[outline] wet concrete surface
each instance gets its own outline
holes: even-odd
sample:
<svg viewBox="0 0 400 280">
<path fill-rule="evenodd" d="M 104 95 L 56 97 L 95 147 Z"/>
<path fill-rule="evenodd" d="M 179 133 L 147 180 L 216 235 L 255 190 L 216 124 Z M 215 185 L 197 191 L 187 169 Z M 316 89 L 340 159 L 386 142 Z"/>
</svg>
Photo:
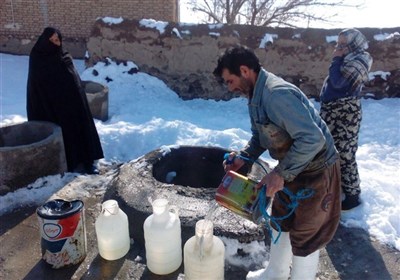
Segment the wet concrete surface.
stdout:
<svg viewBox="0 0 400 280">
<path fill-rule="evenodd" d="M 61 280 L 74 279 L 147 279 L 151 280 L 162 279 L 184 279 L 184 269 L 182 264 L 178 270 L 171 274 L 162 276 L 153 274 L 147 269 L 144 246 L 138 240 L 131 239 L 131 247 L 127 255 L 120 259 L 115 261 L 108 261 L 103 259 L 98 253 L 97 242 L 94 224 L 98 214 L 98 209 L 100 204 L 105 198 L 95 197 L 84 198 L 85 208 L 85 220 L 87 235 L 87 255 L 82 263 L 70 267 L 66 267 L 59 269 L 53 269 L 46 262 L 41 259 L 40 231 L 36 211 L 36 207 L 23 207 L 12 213 L 1 216 L 0 231 L 0 279 L 24 279 L 28 280 L 47 279 Z M 225 266 L 227 279 L 245 279 L 247 273 L 248 272 L 238 267 Z"/>
<path fill-rule="evenodd" d="M 163 279 L 184 279 L 183 265 L 175 272 L 169 275 L 161 276 L 151 273 L 146 266 L 144 246 L 138 241 L 133 242 L 130 250 L 126 256 L 119 260 L 113 261 L 106 261 L 98 254 L 97 243 L 94 226 L 102 202 L 115 191 L 107 191 L 102 194 L 94 192 L 82 197 L 74 197 L 84 200 L 88 248 L 87 255 L 83 262 L 75 266 L 59 269 L 53 269 L 41 259 L 40 232 L 36 212 L 36 206 L 19 208 L 12 213 L 6 214 L 0 217 L 0 279 L 12 280 L 23 279 L 29 280 L 48 279 L 66 280 L 71 279 L 132 279 L 144 280 Z M 400 252 L 370 237 L 367 232 L 360 229 L 347 228 L 340 226 L 331 243 L 321 251 L 318 276 L 319 280 L 352 279 L 369 279 L 373 280 L 400 279 Z M 230 280 L 246 279 L 248 272 L 246 268 L 225 264 L 225 279 Z M 104 174 L 93 176 L 93 184 L 98 184 L 96 177 L 110 175 Z M 75 185 L 73 181 L 64 188 L 71 188 Z M 141 223 L 130 225 L 136 227 L 142 227 Z M 268 236 L 265 241 L 269 245 Z M 90 185 L 90 180 L 85 183 Z"/>
</svg>

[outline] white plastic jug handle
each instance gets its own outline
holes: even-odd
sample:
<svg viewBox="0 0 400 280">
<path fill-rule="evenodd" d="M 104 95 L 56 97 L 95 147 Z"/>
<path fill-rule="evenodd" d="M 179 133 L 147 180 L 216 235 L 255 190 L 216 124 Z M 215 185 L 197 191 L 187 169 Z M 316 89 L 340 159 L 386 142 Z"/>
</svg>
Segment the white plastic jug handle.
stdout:
<svg viewBox="0 0 400 280">
<path fill-rule="evenodd" d="M 169 205 L 169 211 L 174 213 L 177 219 L 179 216 L 179 208 L 176 206 L 175 205 L 171 205 L 170 207 Z"/>
<path fill-rule="evenodd" d="M 119 206 L 117 201 L 113 200 L 108 200 L 104 202 L 103 202 L 102 206 L 102 210 L 101 212 L 103 215 L 107 213 L 105 212 L 109 213 L 106 215 L 117 215 L 119 211 Z"/>
</svg>

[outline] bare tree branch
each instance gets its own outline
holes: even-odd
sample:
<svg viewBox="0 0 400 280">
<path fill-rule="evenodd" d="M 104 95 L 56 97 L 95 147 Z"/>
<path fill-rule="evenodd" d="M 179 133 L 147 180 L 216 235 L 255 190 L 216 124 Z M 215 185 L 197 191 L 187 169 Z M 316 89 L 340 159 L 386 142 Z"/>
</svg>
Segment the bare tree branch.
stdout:
<svg viewBox="0 0 400 280">
<path fill-rule="evenodd" d="M 190 2 L 193 11 L 205 14 L 208 18 L 208 22 L 217 23 L 235 24 L 242 23 L 243 18 L 246 24 L 264 26 L 281 26 L 296 27 L 297 22 L 306 20 L 309 22 L 331 22 L 330 18 L 337 15 L 331 13 L 330 15 L 320 14 L 315 14 L 316 8 L 324 8 L 335 7 L 350 8 L 348 7 L 357 8 L 362 4 L 354 5 L 346 4 L 345 0 L 255 0 L 204 0 L 200 1 L 192 0 Z M 325 12 L 330 9 L 324 9 Z"/>
</svg>

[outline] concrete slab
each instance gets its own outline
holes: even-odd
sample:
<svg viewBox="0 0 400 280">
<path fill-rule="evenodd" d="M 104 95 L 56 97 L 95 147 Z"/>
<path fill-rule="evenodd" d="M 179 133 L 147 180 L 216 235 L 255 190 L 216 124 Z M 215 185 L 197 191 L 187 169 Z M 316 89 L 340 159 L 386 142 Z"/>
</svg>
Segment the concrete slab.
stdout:
<svg viewBox="0 0 400 280">
<path fill-rule="evenodd" d="M 80 184 L 85 184 L 90 191 L 82 197 L 74 197 L 84 201 L 85 205 L 88 252 L 84 261 L 76 266 L 56 270 L 49 267 L 41 258 L 40 233 L 37 217 L 35 211 L 37 206 L 17 208 L 18 210 L 0 217 L 0 279 L 22 279 L 26 280 L 49 279 L 59 280 L 76 279 L 135 279 L 139 280 L 168 279 L 174 280 L 183 279 L 183 265 L 175 272 L 169 275 L 163 276 L 154 275 L 146 268 L 145 253 L 143 246 L 135 242 L 126 256 L 118 261 L 107 261 L 101 258 L 98 252 L 94 224 L 100 209 L 101 202 L 105 199 L 106 192 L 100 193 L 96 187 L 100 182 L 105 181 L 104 189 L 112 188 L 112 183 L 103 178 L 110 177 L 110 172 L 118 176 L 119 167 L 113 170 L 101 170 L 101 175 L 89 175 L 84 182 L 78 177 L 57 193 L 60 198 L 70 199 L 70 195 L 74 195 L 74 188 Z M 319 280 L 353 279 L 400 279 L 400 268 L 399 264 L 400 252 L 381 243 L 372 238 L 364 230 L 339 227 L 333 241 L 321 252 L 318 277 Z M 247 271 L 241 267 L 225 264 L 225 279 L 230 280 L 246 279 Z M 269 245 L 269 240 L 267 236 L 265 242 Z"/>
</svg>

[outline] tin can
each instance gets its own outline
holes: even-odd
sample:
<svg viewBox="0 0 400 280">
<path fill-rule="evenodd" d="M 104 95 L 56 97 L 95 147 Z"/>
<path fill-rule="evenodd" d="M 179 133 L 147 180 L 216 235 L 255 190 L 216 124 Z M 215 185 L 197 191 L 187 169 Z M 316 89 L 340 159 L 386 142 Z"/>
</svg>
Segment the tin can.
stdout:
<svg viewBox="0 0 400 280">
<path fill-rule="evenodd" d="M 81 262 L 86 257 L 87 247 L 85 222 L 84 213 L 84 204 L 81 200 L 67 201 L 59 199 L 49 201 L 37 209 L 37 212 L 41 234 L 41 240 L 42 258 L 55 269 L 73 265 Z"/>
<path fill-rule="evenodd" d="M 250 179 L 240 174 L 233 171 L 228 171 L 223 178 L 216 192 L 216 200 L 218 204 L 251 221 L 257 224 L 261 223 L 263 220 L 262 214 L 259 208 L 259 201 L 258 196 L 259 190 L 256 186 L 257 182 Z M 267 197 L 267 205 L 269 204 L 269 200 Z"/>
</svg>

